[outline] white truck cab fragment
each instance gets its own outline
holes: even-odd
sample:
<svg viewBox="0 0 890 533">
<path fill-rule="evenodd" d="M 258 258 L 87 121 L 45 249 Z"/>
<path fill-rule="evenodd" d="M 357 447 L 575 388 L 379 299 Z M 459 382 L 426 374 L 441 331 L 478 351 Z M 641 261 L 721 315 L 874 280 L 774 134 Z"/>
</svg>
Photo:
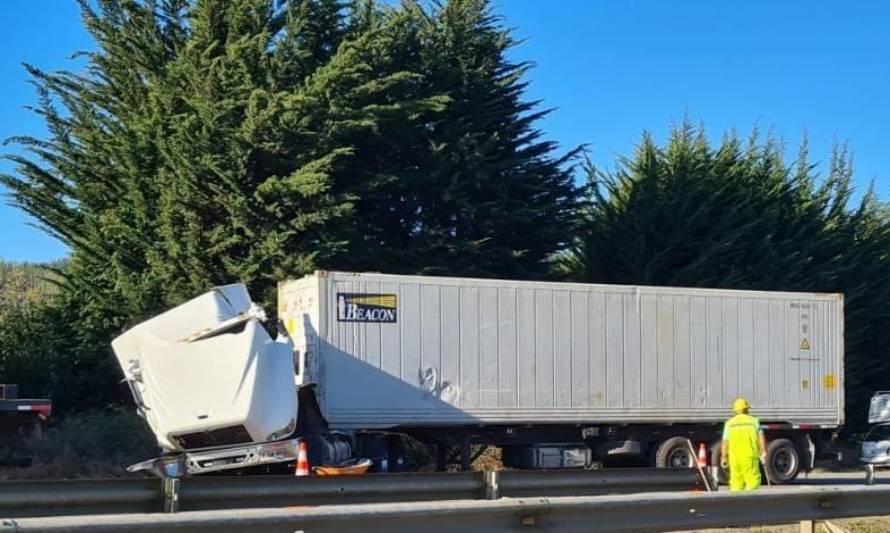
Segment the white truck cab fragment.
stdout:
<svg viewBox="0 0 890 533">
<path fill-rule="evenodd" d="M 252 303 L 244 284 L 234 284 L 216 288 L 134 327 L 113 340 L 112 347 L 132 391 L 140 413 L 147 421 L 162 448 L 169 452 L 232 448 L 285 439 L 295 431 L 297 413 L 297 395 L 294 380 L 293 345 L 289 337 L 280 333 L 274 341 L 261 324 L 262 310 Z"/>
<path fill-rule="evenodd" d="M 871 399 L 868 420 L 868 424 L 890 423 L 890 391 L 876 391 Z"/>
<path fill-rule="evenodd" d="M 866 465 L 885 467 L 890 466 L 890 391 L 877 391 L 871 399 L 868 422 L 873 425 L 861 444 L 860 462 Z"/>
</svg>

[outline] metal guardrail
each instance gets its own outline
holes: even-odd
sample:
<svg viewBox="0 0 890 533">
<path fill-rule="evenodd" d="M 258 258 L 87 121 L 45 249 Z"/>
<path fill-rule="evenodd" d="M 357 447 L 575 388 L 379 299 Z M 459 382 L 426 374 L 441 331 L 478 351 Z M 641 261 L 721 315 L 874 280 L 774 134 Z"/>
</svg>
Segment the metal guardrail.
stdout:
<svg viewBox="0 0 890 533">
<path fill-rule="evenodd" d="M 197 477 L 178 480 L 135 479 L 50 481 L 0 481 L 0 517 L 13 518 L 42 516 L 206 510 L 335 505 L 366 503 L 489 499 L 530 496 L 549 497 L 699 489 L 705 488 L 695 469 L 610 469 L 593 471 L 529 471 L 391 474 L 328 477 L 256 476 Z"/>
<path fill-rule="evenodd" d="M 790 489 L 775 489 L 743 494 L 717 493 L 663 493 L 589 497 L 524 498 L 514 499 L 400 503 L 187 512 L 174 514 L 81 516 L 24 519 L 0 521 L 0 532 L 64 531 L 212 531 L 219 533 L 247 531 L 256 532 L 372 532 L 376 531 L 440 533 L 456 531 L 514 531 L 523 529 L 568 532 L 668 531 L 682 529 L 791 523 L 804 520 L 884 515 L 890 513 L 890 487 L 815 489 L 797 487 Z"/>
</svg>

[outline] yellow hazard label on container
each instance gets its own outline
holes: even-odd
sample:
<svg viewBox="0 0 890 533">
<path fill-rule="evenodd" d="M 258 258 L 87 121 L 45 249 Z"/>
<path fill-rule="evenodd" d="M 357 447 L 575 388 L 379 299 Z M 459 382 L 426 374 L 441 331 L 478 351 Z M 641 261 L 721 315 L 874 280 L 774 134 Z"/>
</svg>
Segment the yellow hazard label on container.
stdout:
<svg viewBox="0 0 890 533">
<path fill-rule="evenodd" d="M 832 373 L 823 375 L 823 382 L 824 388 L 832 390 L 836 388 L 836 376 Z"/>
<path fill-rule="evenodd" d="M 800 344 L 800 349 L 803 350 L 810 350 L 810 344 L 806 338 L 803 338 L 803 339 Z"/>
</svg>

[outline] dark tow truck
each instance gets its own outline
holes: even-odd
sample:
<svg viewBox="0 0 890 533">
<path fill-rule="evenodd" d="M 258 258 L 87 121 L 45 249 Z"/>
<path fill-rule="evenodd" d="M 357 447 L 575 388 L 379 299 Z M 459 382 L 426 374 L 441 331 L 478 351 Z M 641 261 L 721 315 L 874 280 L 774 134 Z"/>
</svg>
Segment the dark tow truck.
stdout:
<svg viewBox="0 0 890 533">
<path fill-rule="evenodd" d="M 0 384 L 0 446 L 9 444 L 29 434 L 29 433 L 39 435 L 42 430 L 42 423 L 48 419 L 52 410 L 52 401 L 48 399 L 18 399 L 18 386 L 14 384 Z M 0 448 L 0 466 L 27 466 L 29 460 L 25 458 L 5 457 L 9 451 Z"/>
</svg>

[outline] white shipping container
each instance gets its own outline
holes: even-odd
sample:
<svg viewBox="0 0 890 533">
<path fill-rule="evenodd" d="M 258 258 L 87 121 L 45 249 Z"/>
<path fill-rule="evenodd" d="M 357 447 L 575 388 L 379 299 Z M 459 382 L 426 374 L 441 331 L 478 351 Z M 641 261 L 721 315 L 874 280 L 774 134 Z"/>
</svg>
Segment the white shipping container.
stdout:
<svg viewBox="0 0 890 533">
<path fill-rule="evenodd" d="M 752 412 L 763 421 L 834 427 L 843 423 L 843 297 L 839 294 L 794 293 L 491 280 L 330 272 L 321 272 L 279 284 L 278 311 L 294 341 L 301 366 L 299 380 L 318 384 L 316 392 L 322 411 L 334 429 L 487 424 L 710 423 L 727 419 L 733 399 L 744 395 L 752 405 Z"/>
</svg>

